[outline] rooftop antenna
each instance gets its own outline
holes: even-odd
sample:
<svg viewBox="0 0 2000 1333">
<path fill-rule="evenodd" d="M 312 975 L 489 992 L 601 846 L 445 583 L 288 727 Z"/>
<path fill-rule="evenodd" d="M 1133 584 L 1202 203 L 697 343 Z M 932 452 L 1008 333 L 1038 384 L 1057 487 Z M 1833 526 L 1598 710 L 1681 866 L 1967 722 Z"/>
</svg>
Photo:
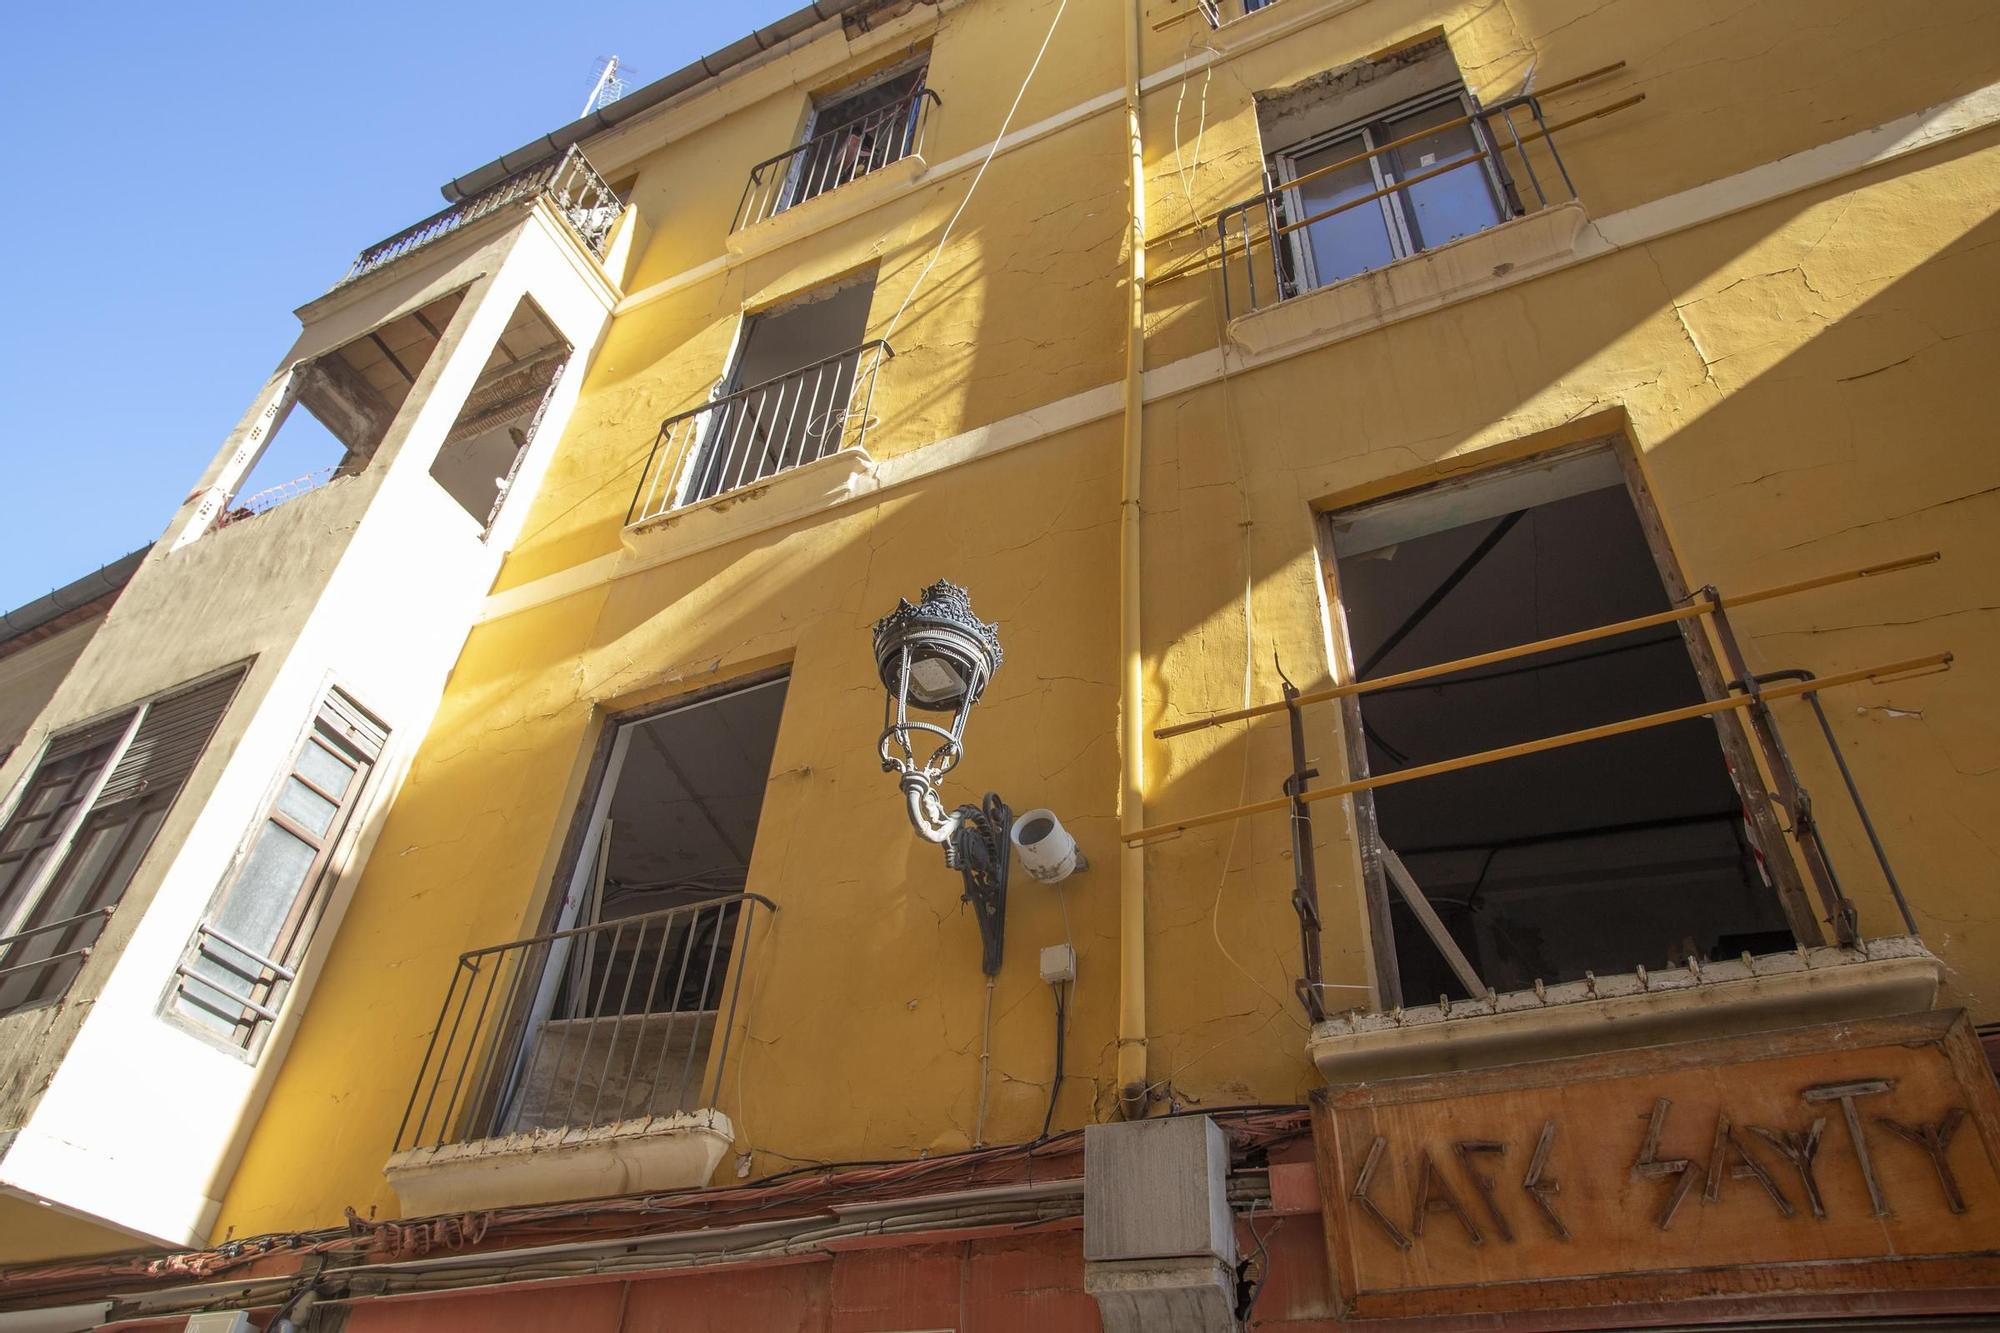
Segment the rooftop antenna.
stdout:
<svg viewBox="0 0 2000 1333">
<path fill-rule="evenodd" d="M 620 58 L 614 55 L 603 59 L 596 81 L 579 116 L 585 116 L 620 99 L 626 91 L 625 81 L 620 77 Z"/>
</svg>

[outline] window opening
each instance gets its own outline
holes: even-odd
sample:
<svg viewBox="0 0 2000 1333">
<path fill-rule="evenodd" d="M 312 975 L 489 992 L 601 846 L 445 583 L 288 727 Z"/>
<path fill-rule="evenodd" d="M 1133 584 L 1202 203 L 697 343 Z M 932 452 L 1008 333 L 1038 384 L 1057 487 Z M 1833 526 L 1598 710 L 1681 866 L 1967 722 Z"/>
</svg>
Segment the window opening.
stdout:
<svg viewBox="0 0 2000 1333">
<path fill-rule="evenodd" d="M 790 168 L 784 207 L 790 207 L 910 155 L 916 150 L 922 117 L 921 97 L 928 73 L 927 56 L 918 63 L 830 93 L 815 101 L 802 146 Z"/>
<path fill-rule="evenodd" d="M 522 297 L 431 466 L 430 475 L 482 528 L 489 527 L 498 513 L 572 350 L 530 298 Z"/>
<path fill-rule="evenodd" d="M 787 687 L 782 678 L 626 723 L 617 731 L 581 856 L 557 929 L 587 928 L 547 947 L 528 974 L 535 983 L 528 1040 L 522 1043 L 496 1133 L 598 1123 L 695 1108 L 733 960 L 739 914 Z"/>
<path fill-rule="evenodd" d="M 1381 860 L 1395 854 L 1486 983 L 1499 991 L 1655 966 L 1792 947 L 1793 936 L 1746 817 L 1746 801 L 1712 719 L 1696 720 L 1381 789 L 1361 800 L 1378 917 L 1385 911 L 1400 995 L 1410 1002 L 1467 994 L 1404 902 L 1381 891 Z M 1330 520 L 1339 606 L 1353 679 L 1365 679 L 1669 609 L 1667 590 L 1616 455 L 1604 448 L 1350 510 Z M 1390 771 L 1697 702 L 1706 698 L 1688 640 L 1672 628 L 1639 631 L 1582 647 L 1349 699 L 1350 751 L 1357 773 Z"/>
<path fill-rule="evenodd" d="M 123 895 L 240 683 L 244 671 L 238 669 L 156 698 L 118 718 L 56 737 L 25 787 L 22 799 L 0 830 L 0 885 L 9 934 L 0 941 L 0 1015 L 62 998 Z"/>
<path fill-rule="evenodd" d="M 1285 145 L 1272 153 L 1271 170 L 1279 185 L 1288 185 L 1271 208 L 1276 227 L 1305 223 L 1284 236 L 1277 258 L 1287 295 L 1337 282 L 1491 227 L 1520 212 L 1483 123 L 1469 119 L 1478 107 L 1465 88 L 1448 47 L 1440 36 L 1391 55 L 1330 71 L 1258 100 L 1263 141 Z"/>
<path fill-rule="evenodd" d="M 171 1008 L 201 1027 L 240 1045 L 250 1046 L 277 1016 L 341 870 L 335 855 L 386 742 L 387 730 L 341 691 L 329 690 L 256 832 L 176 971 Z"/>
<path fill-rule="evenodd" d="M 691 503 L 815 460 L 841 449 L 867 408 L 862 386 L 871 388 L 879 344 L 862 344 L 876 281 L 873 274 L 775 309 L 747 316 L 721 399 L 707 412 L 700 445 L 681 503 Z"/>
<path fill-rule="evenodd" d="M 455 313 L 463 293 L 452 293 L 297 367 L 252 464 L 243 475 L 214 526 L 221 527 L 250 518 L 335 479 L 357 473 L 368 465 Z"/>
</svg>

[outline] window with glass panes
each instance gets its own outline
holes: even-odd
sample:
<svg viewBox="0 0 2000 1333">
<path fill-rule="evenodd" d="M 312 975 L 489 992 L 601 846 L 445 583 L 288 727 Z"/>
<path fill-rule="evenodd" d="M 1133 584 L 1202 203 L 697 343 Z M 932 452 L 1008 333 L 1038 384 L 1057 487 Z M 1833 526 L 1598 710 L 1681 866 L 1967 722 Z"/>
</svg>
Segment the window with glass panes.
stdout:
<svg viewBox="0 0 2000 1333">
<path fill-rule="evenodd" d="M 1297 228 L 1287 235 L 1289 279 L 1296 289 L 1310 291 L 1494 226 L 1514 214 L 1483 127 L 1473 116 L 1474 106 L 1463 89 L 1448 89 L 1404 104 L 1368 121 L 1287 148 L 1276 155 L 1277 175 L 1287 186 L 1279 224 Z"/>
<path fill-rule="evenodd" d="M 64 997 L 127 889 L 235 693 L 244 671 L 238 668 L 158 696 L 116 717 L 54 736 L 0 832 L 0 962 L 0 1015 L 51 1003 Z"/>
<path fill-rule="evenodd" d="M 171 1009 L 200 1028 L 240 1045 L 251 1046 L 277 1014 L 339 872 L 334 856 L 386 741 L 386 729 L 336 688 L 328 692 L 235 869 L 188 948 L 169 999 Z"/>
</svg>

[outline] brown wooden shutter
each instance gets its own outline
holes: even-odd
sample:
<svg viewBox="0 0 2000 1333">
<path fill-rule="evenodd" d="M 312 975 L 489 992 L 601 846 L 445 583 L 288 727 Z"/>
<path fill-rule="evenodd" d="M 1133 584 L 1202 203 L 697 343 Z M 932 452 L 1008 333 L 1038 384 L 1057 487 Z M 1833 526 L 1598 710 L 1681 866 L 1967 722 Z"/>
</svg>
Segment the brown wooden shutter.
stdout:
<svg viewBox="0 0 2000 1333">
<path fill-rule="evenodd" d="M 239 669 L 151 702 L 133 738 L 106 781 L 92 809 L 161 792 L 176 793 L 200 757 L 242 679 L 243 669 Z"/>
</svg>

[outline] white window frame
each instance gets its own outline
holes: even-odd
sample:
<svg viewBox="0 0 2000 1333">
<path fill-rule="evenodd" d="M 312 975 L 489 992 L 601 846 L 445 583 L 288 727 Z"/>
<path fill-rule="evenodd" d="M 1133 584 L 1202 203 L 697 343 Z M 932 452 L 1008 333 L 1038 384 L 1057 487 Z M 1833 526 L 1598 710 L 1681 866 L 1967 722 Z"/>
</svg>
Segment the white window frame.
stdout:
<svg viewBox="0 0 2000 1333">
<path fill-rule="evenodd" d="M 1347 140 L 1356 140 L 1359 151 L 1369 151 L 1368 163 L 1376 190 L 1386 190 L 1400 182 L 1378 148 L 1377 129 L 1390 121 L 1448 104 L 1456 104 L 1461 115 L 1475 116 L 1479 109 L 1468 89 L 1460 83 L 1426 93 L 1372 113 L 1363 119 L 1285 147 L 1272 155 L 1280 183 L 1285 186 L 1286 217 L 1294 221 L 1311 215 L 1300 193 L 1290 185 L 1302 173 L 1298 161 Z M 1408 225 L 1408 190 L 1398 190 L 1375 199 L 1389 238 L 1393 264 L 1435 247 L 1418 245 Z M 1498 169 L 1498 153 L 1484 123 L 1475 118 L 1469 124 L 1476 145 L 1488 155 L 1478 161 L 1499 215 L 1495 227 L 1515 217 L 1505 179 Z M 1316 290 L 1331 283 L 1320 281 L 1311 246 L 1310 228 L 1302 227 L 1287 236 L 1295 279 L 1301 292 Z"/>
<path fill-rule="evenodd" d="M 349 690 L 330 683 L 320 691 L 309 721 L 286 754 L 284 766 L 264 794 L 256 816 L 225 871 L 164 991 L 158 1013 L 181 1029 L 254 1061 L 279 1021 L 348 863 L 353 840 L 371 805 L 393 734 L 388 725 Z M 287 911 L 292 934 L 271 960 L 270 974 L 248 985 L 251 994 L 235 1032 L 227 1036 L 183 1011 L 183 1004 L 218 1012 L 186 994 L 190 970 L 204 950 L 203 938 L 218 937 L 222 946 L 251 959 L 258 956 L 213 931 L 212 923 L 241 881 L 243 871 L 266 826 L 273 823 L 304 841 L 317 842 L 317 854 Z M 313 745 L 344 752 L 357 771 L 324 836 L 293 828 L 277 807 L 305 752 Z M 221 989 L 197 976 L 196 984 L 210 991 Z"/>
</svg>

